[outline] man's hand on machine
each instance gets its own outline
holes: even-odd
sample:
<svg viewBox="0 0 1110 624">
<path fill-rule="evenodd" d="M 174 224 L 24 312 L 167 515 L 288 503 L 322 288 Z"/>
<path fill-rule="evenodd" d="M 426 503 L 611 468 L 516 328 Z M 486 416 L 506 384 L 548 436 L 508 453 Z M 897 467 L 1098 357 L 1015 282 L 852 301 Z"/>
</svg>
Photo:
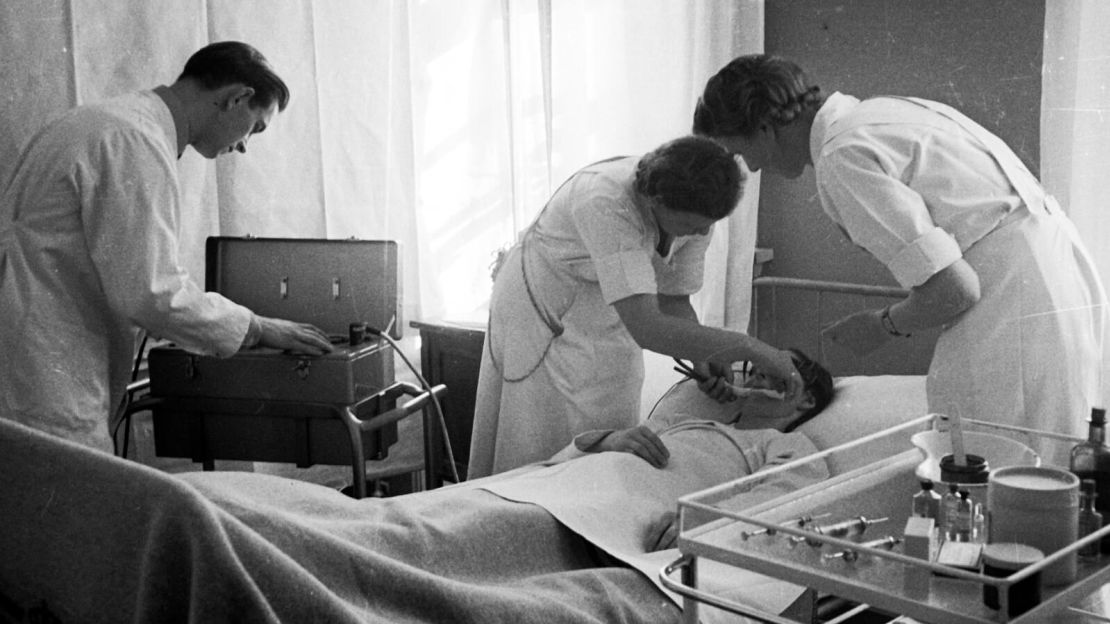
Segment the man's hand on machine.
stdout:
<svg viewBox="0 0 1110 624">
<path fill-rule="evenodd" d="M 258 321 L 261 330 L 258 345 L 286 350 L 299 354 L 322 355 L 333 350 L 328 335 L 318 328 L 310 324 L 260 316 L 256 315 L 254 319 Z"/>
<path fill-rule="evenodd" d="M 597 452 L 612 451 L 631 453 L 643 459 L 656 468 L 661 468 L 665 466 L 669 458 L 669 452 L 660 438 L 644 424 L 632 428 L 614 431 L 605 436 L 596 446 L 593 450 Z"/>
</svg>

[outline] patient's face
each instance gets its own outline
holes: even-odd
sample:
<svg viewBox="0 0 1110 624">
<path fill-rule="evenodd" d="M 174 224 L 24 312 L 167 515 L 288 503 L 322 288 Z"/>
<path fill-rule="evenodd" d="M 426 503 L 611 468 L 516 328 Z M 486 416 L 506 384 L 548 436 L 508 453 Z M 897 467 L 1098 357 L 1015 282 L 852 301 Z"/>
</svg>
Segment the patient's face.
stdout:
<svg viewBox="0 0 1110 624">
<path fill-rule="evenodd" d="M 733 424 L 737 429 L 783 429 L 807 408 L 808 397 L 804 395 L 790 399 L 777 399 L 758 394 L 738 398 L 740 418 Z M 786 387 L 785 380 L 767 375 L 757 367 L 753 367 L 743 380 L 742 387 L 771 390 L 784 394 Z"/>
</svg>

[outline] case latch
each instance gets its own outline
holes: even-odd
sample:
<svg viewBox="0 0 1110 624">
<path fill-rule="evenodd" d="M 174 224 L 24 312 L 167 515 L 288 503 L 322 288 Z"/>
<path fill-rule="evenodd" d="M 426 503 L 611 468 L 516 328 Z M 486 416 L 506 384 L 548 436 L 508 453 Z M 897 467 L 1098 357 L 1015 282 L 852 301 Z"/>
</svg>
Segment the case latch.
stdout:
<svg viewBox="0 0 1110 624">
<path fill-rule="evenodd" d="M 299 378 L 303 380 L 308 378 L 311 364 L 310 360 L 301 358 L 303 359 L 299 359 L 293 369 Z"/>
</svg>

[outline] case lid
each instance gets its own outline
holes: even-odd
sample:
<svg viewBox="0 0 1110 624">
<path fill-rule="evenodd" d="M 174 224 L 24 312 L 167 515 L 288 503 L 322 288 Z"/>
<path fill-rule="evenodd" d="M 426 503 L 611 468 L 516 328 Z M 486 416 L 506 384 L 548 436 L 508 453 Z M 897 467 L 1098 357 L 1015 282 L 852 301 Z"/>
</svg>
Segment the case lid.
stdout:
<svg viewBox="0 0 1110 624">
<path fill-rule="evenodd" d="M 263 316 L 280 318 L 313 324 L 330 334 L 346 337 L 351 323 L 362 322 L 381 330 L 390 327 L 390 336 L 396 339 L 402 336 L 399 245 L 396 241 L 377 240 L 232 237 L 208 237 L 206 247 L 206 290 L 217 292 Z"/>
</svg>

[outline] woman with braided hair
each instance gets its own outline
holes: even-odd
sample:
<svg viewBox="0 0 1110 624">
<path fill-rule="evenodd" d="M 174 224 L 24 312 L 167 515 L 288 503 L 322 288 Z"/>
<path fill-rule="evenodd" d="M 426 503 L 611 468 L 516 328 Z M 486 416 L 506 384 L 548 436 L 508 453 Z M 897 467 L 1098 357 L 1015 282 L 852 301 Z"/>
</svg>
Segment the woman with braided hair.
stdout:
<svg viewBox="0 0 1110 624">
<path fill-rule="evenodd" d="M 750 361 L 786 380 L 782 389 L 792 398 L 803 386 L 789 352 L 771 347 L 742 333 L 700 325 L 688 297 L 702 286 L 704 258 L 713 223 L 729 215 L 738 201 L 743 181 L 736 160 L 710 139 L 689 136 L 669 142 L 641 157 L 615 157 L 583 168 L 558 188 L 540 214 L 505 255 L 496 272 L 479 380 L 467 478 L 490 475 L 550 457 L 578 434 L 589 430 L 630 428 L 638 424 L 644 349 L 693 361 L 708 379 L 702 389 L 723 401 L 733 361 Z"/>
<path fill-rule="evenodd" d="M 1106 310 L 1103 288 L 1072 223 L 1016 156 L 1000 139 L 948 105 L 916 98 L 882 97 L 862 100 L 838 92 L 825 96 L 795 63 L 770 55 L 737 57 L 709 80 L 695 112 L 694 133 L 714 138 L 750 166 L 794 178 L 813 165 L 821 207 L 849 238 L 885 265 L 910 295 L 892 306 L 853 314 L 825 328 L 826 336 L 862 355 L 891 340 L 924 328 L 942 327 L 928 376 L 929 410 L 1083 436 L 1083 419 L 1092 405 L 1101 403 L 1102 341 Z"/>
</svg>

